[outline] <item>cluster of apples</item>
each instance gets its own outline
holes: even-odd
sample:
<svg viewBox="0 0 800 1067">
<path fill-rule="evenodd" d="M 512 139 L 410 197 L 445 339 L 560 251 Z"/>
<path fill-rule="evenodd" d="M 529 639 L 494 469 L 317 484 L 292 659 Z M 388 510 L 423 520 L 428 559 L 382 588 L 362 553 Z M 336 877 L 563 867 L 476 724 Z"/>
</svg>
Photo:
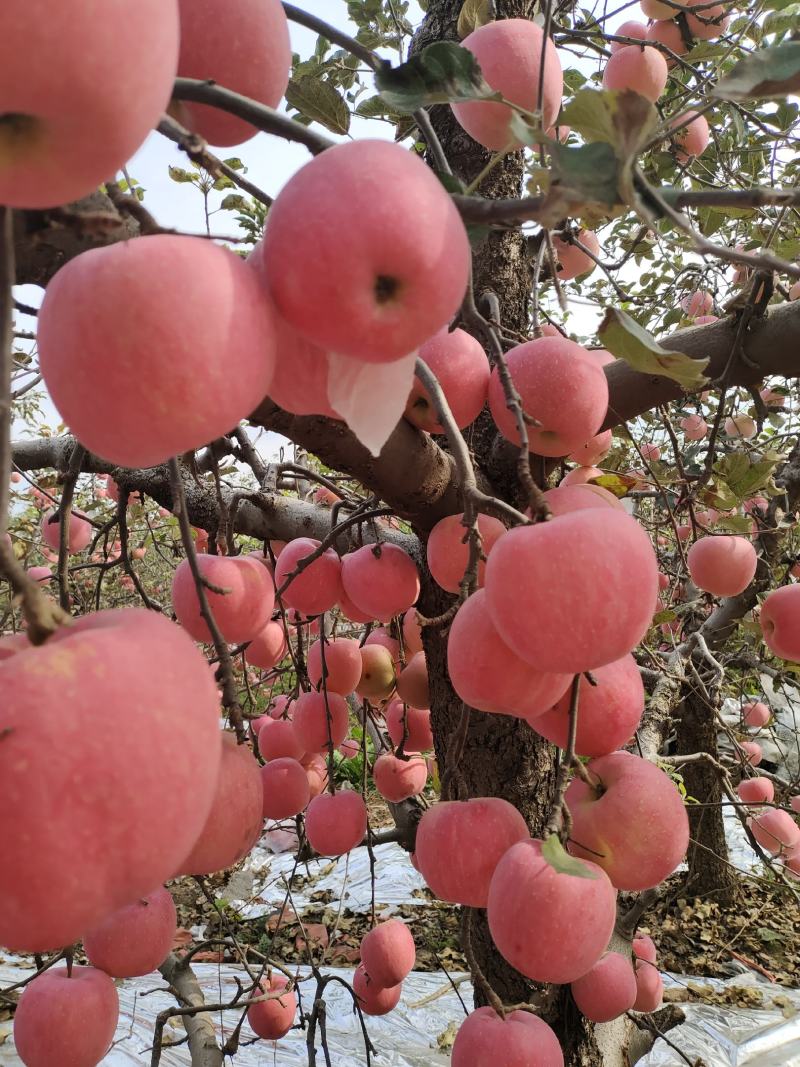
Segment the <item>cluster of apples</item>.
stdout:
<svg viewBox="0 0 800 1067">
<path fill-rule="evenodd" d="M 783 808 L 775 806 L 775 796 L 774 785 L 771 779 L 763 776 L 743 777 L 737 787 L 737 792 L 741 801 L 749 807 L 748 825 L 755 839 L 765 851 L 778 858 L 789 875 L 800 878 L 800 827 L 790 813 Z M 759 721 L 764 717 L 760 709 L 766 707 L 758 701 L 743 708 L 746 721 L 753 716 L 754 708 Z M 789 801 L 793 813 L 800 814 L 800 796 L 792 796 Z M 768 718 L 770 709 L 766 709 Z"/>
</svg>

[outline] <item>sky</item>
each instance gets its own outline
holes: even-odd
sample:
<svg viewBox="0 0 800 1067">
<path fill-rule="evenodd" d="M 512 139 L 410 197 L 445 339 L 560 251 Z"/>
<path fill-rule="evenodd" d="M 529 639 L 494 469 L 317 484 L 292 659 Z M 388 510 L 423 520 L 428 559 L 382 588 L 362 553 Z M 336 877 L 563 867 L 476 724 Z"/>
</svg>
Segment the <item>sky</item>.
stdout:
<svg viewBox="0 0 800 1067">
<path fill-rule="evenodd" d="M 144 204 L 160 225 L 187 233 L 204 233 L 205 225 L 202 194 L 192 187 L 174 182 L 169 176 L 168 169 L 171 165 L 187 169 L 187 158 L 176 145 L 154 131 L 129 163 L 127 171 L 145 190 Z M 311 158 L 304 147 L 266 134 L 259 134 L 244 145 L 215 150 L 223 158 L 239 156 L 247 168 L 247 177 L 270 195 L 276 195 L 289 178 Z M 347 0 L 302 0 L 303 9 L 346 31 L 353 32 L 353 25 L 347 21 Z M 569 305 L 575 333 L 591 333 L 600 317 L 599 309 L 573 301 Z M 386 123 L 368 121 L 355 117 L 351 126 L 351 136 L 393 138 L 393 129 Z M 317 35 L 303 27 L 289 23 L 293 49 L 305 58 L 313 52 Z M 234 213 L 220 212 L 212 217 L 212 233 L 221 237 L 236 235 L 237 229 Z M 21 286 L 15 291 L 21 301 L 37 307 L 41 302 L 44 291 L 35 286 Z M 260 448 L 272 456 L 285 441 L 277 435 L 261 433 Z M 55 429 L 60 420 L 49 399 L 45 398 L 43 409 L 45 422 Z M 408 16 L 413 25 L 418 25 L 424 15 L 413 1 Z M 35 324 L 21 316 L 16 323 L 20 329 L 33 329 Z M 20 423 L 13 429 L 16 436 L 22 435 L 25 428 Z"/>
</svg>

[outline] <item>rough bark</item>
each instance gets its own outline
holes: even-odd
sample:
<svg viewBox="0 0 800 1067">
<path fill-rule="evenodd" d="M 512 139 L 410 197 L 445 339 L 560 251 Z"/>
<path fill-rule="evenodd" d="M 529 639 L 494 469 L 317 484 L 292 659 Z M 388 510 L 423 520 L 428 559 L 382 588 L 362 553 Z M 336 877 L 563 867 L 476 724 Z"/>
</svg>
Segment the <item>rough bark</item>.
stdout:
<svg viewBox="0 0 800 1067">
<path fill-rule="evenodd" d="M 722 906 L 732 906 L 738 897 L 738 877 L 729 862 L 721 805 L 724 798 L 718 771 L 711 764 L 700 761 L 686 764 L 681 771 L 688 796 L 699 803 L 687 805 L 690 828 L 690 843 L 687 855 L 689 869 L 685 884 L 685 892 L 692 896 L 709 897 Z M 698 689 L 688 687 L 681 705 L 675 745 L 675 755 L 705 752 L 717 759 L 717 726 L 713 710 Z"/>
</svg>

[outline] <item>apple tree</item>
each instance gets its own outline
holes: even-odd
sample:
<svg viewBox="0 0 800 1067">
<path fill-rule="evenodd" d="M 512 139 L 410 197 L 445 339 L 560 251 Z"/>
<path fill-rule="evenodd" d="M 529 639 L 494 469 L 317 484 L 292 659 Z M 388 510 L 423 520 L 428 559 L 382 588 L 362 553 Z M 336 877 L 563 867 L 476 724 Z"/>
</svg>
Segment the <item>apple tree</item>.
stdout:
<svg viewBox="0 0 800 1067">
<path fill-rule="evenodd" d="M 800 671 L 800 409 L 800 228 L 797 143 L 800 58 L 792 4 L 645 0 L 633 11 L 520 0 L 354 0 L 335 24 L 278 0 L 161 0 L 67 12 L 50 0 L 5 0 L 0 29 L 10 53 L 0 74 L 0 300 L 3 362 L 0 503 L 0 833 L 8 851 L 0 879 L 0 946 L 37 956 L 16 1008 L 15 1043 L 26 1065 L 100 1063 L 114 1035 L 118 1004 L 112 980 L 160 971 L 175 992 L 195 1067 L 217 1067 L 240 1046 L 242 1022 L 267 1041 L 304 1026 L 311 1067 L 327 1049 L 323 997 L 332 979 L 312 956 L 310 979 L 266 957 L 255 968 L 230 928 L 221 941 L 243 972 L 237 996 L 212 1008 L 240 1019 L 222 1048 L 187 955 L 171 953 L 177 914 L 164 882 L 225 871 L 248 857 L 269 819 L 295 827 L 299 860 L 397 841 L 437 898 L 461 907 L 460 940 L 475 991 L 475 1011 L 460 1023 L 451 1062 L 623 1067 L 651 1045 L 663 993 L 654 943 L 636 929 L 684 858 L 683 891 L 736 907 L 741 884 L 728 859 L 723 810 L 732 809 L 780 893 L 800 877 L 797 770 L 764 754 L 776 719 L 760 688 L 768 676 L 776 693 Z M 368 1020 L 396 1008 L 416 953 L 406 924 L 374 921 L 349 990 L 371 1055 Z M 127 165 L 154 128 L 175 155 L 170 178 L 203 203 L 205 233 L 187 235 L 160 218 Z M 263 189 L 249 177 L 258 132 L 302 147 L 309 155 L 284 184 Z M 367 815 L 368 786 L 386 801 L 394 826 L 376 831 Z M 297 29 L 315 41 L 311 54 L 291 51 Z M 55 433 L 45 426 L 45 399 L 64 421 Z M 45 291 L 39 306 L 21 299 L 22 284 Z M 735 725 L 721 715 L 726 699 L 741 709 Z M 167 1045 L 159 1016 L 152 1062 Z M 237 237 L 213 239 L 221 218 Z"/>
</svg>

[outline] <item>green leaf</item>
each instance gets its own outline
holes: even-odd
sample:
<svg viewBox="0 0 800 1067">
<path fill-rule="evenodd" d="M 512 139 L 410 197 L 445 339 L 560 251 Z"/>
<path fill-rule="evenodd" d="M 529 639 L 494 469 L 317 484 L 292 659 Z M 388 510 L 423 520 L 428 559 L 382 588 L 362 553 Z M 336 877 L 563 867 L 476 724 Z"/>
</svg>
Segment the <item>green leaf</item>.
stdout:
<svg viewBox="0 0 800 1067">
<path fill-rule="evenodd" d="M 382 97 L 391 107 L 404 112 L 411 112 L 429 104 L 476 100 L 497 100 L 499 96 L 485 81 L 475 57 L 469 50 L 449 41 L 441 41 L 429 45 L 402 65 L 395 68 L 386 67 L 376 72 L 375 83 Z"/>
<path fill-rule="evenodd" d="M 654 105 L 638 94 L 631 91 L 599 91 L 587 88 L 579 91 L 563 111 L 561 121 L 580 134 L 586 141 L 604 141 L 613 145 L 621 159 L 629 159 L 649 141 L 658 124 L 658 114 Z"/>
<path fill-rule="evenodd" d="M 624 202 L 619 190 L 620 164 L 612 146 L 604 142 L 595 142 L 577 147 L 570 147 L 557 143 L 550 146 L 553 162 L 552 178 L 553 184 L 557 183 L 560 192 L 565 192 L 578 204 L 587 206 L 579 213 L 583 215 L 587 209 L 597 205 L 604 215 L 612 212 L 617 206 L 622 207 Z"/>
<path fill-rule="evenodd" d="M 729 100 L 774 99 L 800 92 L 800 41 L 788 41 L 774 47 L 754 52 L 738 62 L 710 91 L 713 96 Z"/>
<path fill-rule="evenodd" d="M 700 388 L 707 380 L 703 374 L 708 364 L 708 359 L 696 360 L 681 352 L 671 351 L 662 348 L 649 333 L 627 314 L 616 308 L 607 308 L 604 319 L 599 328 L 598 335 L 603 344 L 615 357 L 623 359 L 636 370 L 642 373 L 663 376 L 675 381 L 687 390 Z"/>
<path fill-rule="evenodd" d="M 652 623 L 654 625 L 659 625 L 673 621 L 678 617 L 676 612 L 671 609 L 665 609 L 658 612 L 653 616 Z"/>
<path fill-rule="evenodd" d="M 328 81 L 312 77 L 302 77 L 290 80 L 285 96 L 288 104 L 309 119 L 319 123 L 335 133 L 345 134 L 349 131 L 350 115 L 346 102 Z"/>
<path fill-rule="evenodd" d="M 248 206 L 247 200 L 240 194 L 230 194 L 221 201 L 220 208 L 223 210 L 240 211 L 245 210 Z"/>
<path fill-rule="evenodd" d="M 172 180 L 178 183 L 195 183 L 196 175 L 176 166 L 169 166 L 168 170 L 169 176 Z"/>
<path fill-rule="evenodd" d="M 476 29 L 493 21 L 493 0 L 464 0 L 457 22 L 457 33 L 462 40 Z"/>
<path fill-rule="evenodd" d="M 738 498 L 738 502 L 747 498 L 759 490 L 768 487 L 772 474 L 778 464 L 771 460 L 762 460 L 752 464 L 747 454 L 740 452 L 734 452 L 723 457 L 714 464 L 714 472 L 719 475 Z"/>
<path fill-rule="evenodd" d="M 557 835 L 552 834 L 543 840 L 541 847 L 541 854 L 546 863 L 558 873 L 566 875 L 594 880 L 598 877 L 597 872 L 587 866 L 585 862 L 577 858 L 571 856 L 566 852 Z"/>
<path fill-rule="evenodd" d="M 404 113 L 399 111 L 392 107 L 379 95 L 375 95 L 360 102 L 356 108 L 356 114 L 366 119 L 385 118 L 393 119 L 401 117 Z"/>
</svg>

